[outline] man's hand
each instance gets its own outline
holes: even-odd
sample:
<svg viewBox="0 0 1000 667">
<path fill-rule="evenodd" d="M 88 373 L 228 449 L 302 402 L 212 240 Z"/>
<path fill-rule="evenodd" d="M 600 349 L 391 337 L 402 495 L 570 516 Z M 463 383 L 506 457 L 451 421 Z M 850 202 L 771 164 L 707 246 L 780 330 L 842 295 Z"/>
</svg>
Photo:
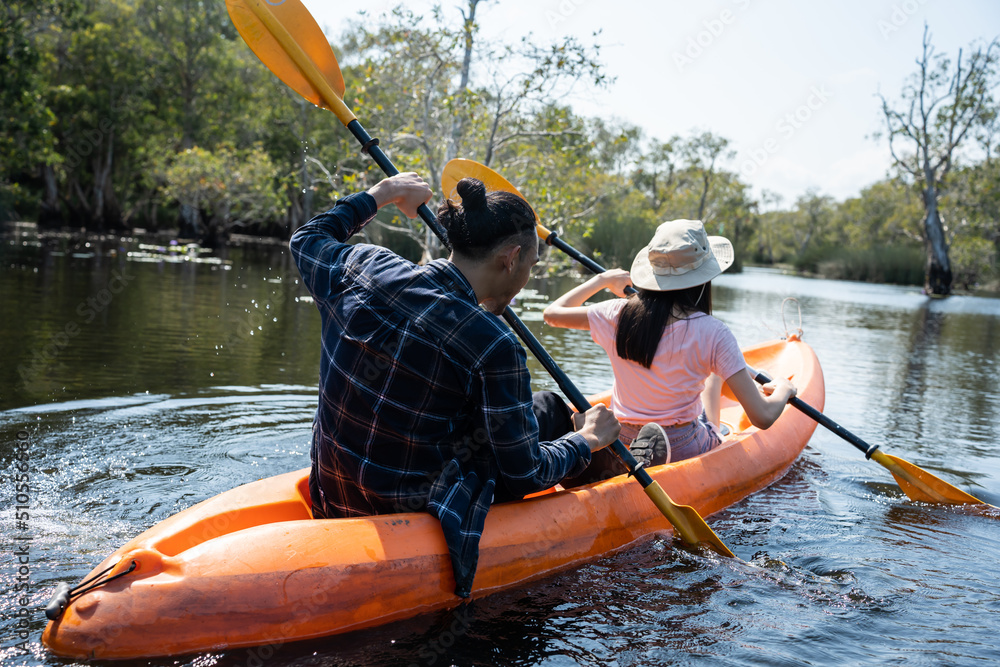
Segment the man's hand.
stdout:
<svg viewBox="0 0 1000 667">
<path fill-rule="evenodd" d="M 603 404 L 599 404 L 582 413 L 574 413 L 573 422 L 577 432 L 585 438 L 590 446 L 591 452 L 595 452 L 611 444 L 618 438 L 621 428 L 617 419 L 609 408 Z"/>
<path fill-rule="evenodd" d="M 412 219 L 417 217 L 417 210 L 419 206 L 429 201 L 433 193 L 427 183 L 414 172 L 407 172 L 398 174 L 381 181 L 367 191 L 374 198 L 379 209 L 389 204 L 395 204 L 405 216 Z"/>
</svg>

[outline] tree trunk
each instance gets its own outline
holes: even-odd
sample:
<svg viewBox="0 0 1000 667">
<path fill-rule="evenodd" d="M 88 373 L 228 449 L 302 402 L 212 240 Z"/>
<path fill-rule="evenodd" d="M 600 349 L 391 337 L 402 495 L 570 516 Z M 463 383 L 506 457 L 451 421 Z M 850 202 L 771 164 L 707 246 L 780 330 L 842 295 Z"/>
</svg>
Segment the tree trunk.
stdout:
<svg viewBox="0 0 1000 667">
<path fill-rule="evenodd" d="M 203 234 L 200 222 L 200 213 L 197 207 L 186 203 L 181 203 L 179 214 L 179 235 L 190 238 L 199 239 Z"/>
<path fill-rule="evenodd" d="M 703 175 L 703 189 L 700 200 L 696 219 L 705 222 L 703 217 L 712 176 L 712 172 L 710 168 Z"/>
<path fill-rule="evenodd" d="M 481 0 L 468 0 L 468 15 L 463 11 L 464 24 L 463 28 L 464 36 L 464 48 L 462 66 L 460 74 L 460 82 L 455 96 L 462 95 L 468 87 L 475 34 L 475 16 L 477 6 Z M 458 149 L 464 133 L 464 123 L 461 115 L 465 110 L 459 107 L 458 115 L 452 115 L 449 142 L 446 150 L 445 163 L 457 157 Z"/>
<path fill-rule="evenodd" d="M 925 291 L 929 294 L 943 296 L 950 294 L 953 280 L 953 276 L 948 253 L 948 247 L 938 207 L 938 195 L 936 185 L 929 185 L 923 193 L 926 214 L 924 224 L 927 254 L 927 259 L 925 275 Z"/>
<path fill-rule="evenodd" d="M 114 192 L 112 178 L 114 135 L 113 129 L 106 138 L 107 144 L 103 161 L 97 156 L 94 161 L 93 217 L 100 231 L 122 228 L 121 210 Z"/>
<path fill-rule="evenodd" d="M 53 166 L 48 164 L 42 167 L 44 186 L 44 197 L 40 209 L 38 223 L 40 227 L 53 227 L 58 226 L 62 223 L 62 218 L 60 210 L 58 194 L 58 184 Z"/>
</svg>

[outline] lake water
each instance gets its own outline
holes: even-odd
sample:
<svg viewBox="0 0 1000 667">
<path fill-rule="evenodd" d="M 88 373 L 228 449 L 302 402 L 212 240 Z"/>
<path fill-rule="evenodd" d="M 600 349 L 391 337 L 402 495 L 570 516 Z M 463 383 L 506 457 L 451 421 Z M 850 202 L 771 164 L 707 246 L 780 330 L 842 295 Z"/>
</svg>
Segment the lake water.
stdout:
<svg viewBox="0 0 1000 667">
<path fill-rule="evenodd" d="M 213 264 L 113 237 L 86 243 L 63 237 L 38 246 L 31 236 L 7 236 L 0 260 L 0 489 L 3 556 L 0 562 L 0 664 L 65 665 L 40 646 L 44 606 L 56 582 L 76 583 L 107 554 L 154 523 L 236 485 L 308 465 L 309 430 L 316 399 L 319 323 L 283 247 L 231 248 Z M 265 660 L 245 649 L 154 661 L 155 665 L 603 665 L 742 664 L 769 665 L 916 664 L 980 665 L 1000 663 L 1000 516 L 909 502 L 885 470 L 821 427 L 789 474 L 769 488 L 710 518 L 708 523 L 743 562 L 698 555 L 657 539 L 628 552 L 447 612 L 349 635 L 283 646 Z M 1000 505 L 1000 449 L 994 428 L 1000 418 L 1000 300 L 968 297 L 931 300 L 910 288 L 803 279 L 761 269 L 716 280 L 715 311 L 745 345 L 780 336 L 801 326 L 823 365 L 827 387 L 826 414 L 857 434 L 995 505 Z M 610 383 L 610 365 L 586 333 L 553 329 L 541 324 L 541 308 L 576 278 L 534 280 L 515 308 L 585 394 L 603 389 Z M 17 518 L 16 453 L 24 441 L 29 461 L 29 517 Z M 28 583 L 29 655 L 21 655 L 18 621 L 23 583 Z M 556 387 L 531 360 L 536 389 Z M 28 571 L 21 570 L 14 551 L 28 544 Z"/>
</svg>

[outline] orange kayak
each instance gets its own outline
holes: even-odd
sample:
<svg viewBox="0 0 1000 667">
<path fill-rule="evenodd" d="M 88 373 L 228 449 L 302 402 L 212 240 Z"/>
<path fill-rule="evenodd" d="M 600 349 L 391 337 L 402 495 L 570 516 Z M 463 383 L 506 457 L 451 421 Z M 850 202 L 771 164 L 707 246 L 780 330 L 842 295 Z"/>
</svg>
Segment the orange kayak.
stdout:
<svg viewBox="0 0 1000 667">
<path fill-rule="evenodd" d="M 458 605 L 447 547 L 438 521 L 426 513 L 382 515 L 358 519 L 312 520 L 306 469 L 249 483 L 200 503 L 152 527 L 109 556 L 88 577 L 98 576 L 98 586 L 72 599 L 63 613 L 45 627 L 43 642 L 56 655 L 86 659 L 123 659 L 173 655 L 259 645 L 276 645 L 369 627 Z M 554 489 L 518 501 L 493 506 L 485 523 L 473 598 L 515 586 L 613 554 L 656 536 L 668 536 L 672 528 L 635 481 L 622 476 L 570 490 Z M 733 431 L 719 448 L 697 458 L 648 469 L 675 503 L 692 506 L 706 518 L 780 479 L 805 447 L 817 423 L 790 407 L 768 431 L 753 428 L 732 396 L 724 396 L 722 418 Z M 822 410 L 825 394 L 822 372 L 812 348 L 796 339 L 762 344 L 743 350 L 749 365 L 793 379 L 803 400 Z"/>
</svg>

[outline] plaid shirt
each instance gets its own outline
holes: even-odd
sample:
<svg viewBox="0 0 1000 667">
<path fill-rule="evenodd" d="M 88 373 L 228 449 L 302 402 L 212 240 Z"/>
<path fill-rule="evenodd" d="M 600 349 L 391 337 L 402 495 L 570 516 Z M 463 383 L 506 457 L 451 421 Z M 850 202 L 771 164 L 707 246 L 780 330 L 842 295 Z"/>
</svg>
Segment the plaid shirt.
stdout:
<svg viewBox="0 0 1000 667">
<path fill-rule="evenodd" d="M 364 192 L 339 200 L 333 209 L 312 219 L 292 236 L 290 246 L 296 264 L 321 313 L 322 325 L 319 400 L 312 436 L 310 488 L 315 516 L 331 518 L 426 510 L 439 519 L 450 551 L 456 582 L 456 595 L 470 595 L 484 522 L 495 493 L 499 499 L 514 498 L 551 487 L 569 474 L 579 474 L 592 458 L 586 440 L 576 433 L 555 441 L 539 443 L 525 354 L 512 331 L 496 316 L 480 308 L 471 284 L 450 261 L 440 259 L 420 267 L 379 246 L 344 243 L 376 215 L 376 203 Z"/>
</svg>

